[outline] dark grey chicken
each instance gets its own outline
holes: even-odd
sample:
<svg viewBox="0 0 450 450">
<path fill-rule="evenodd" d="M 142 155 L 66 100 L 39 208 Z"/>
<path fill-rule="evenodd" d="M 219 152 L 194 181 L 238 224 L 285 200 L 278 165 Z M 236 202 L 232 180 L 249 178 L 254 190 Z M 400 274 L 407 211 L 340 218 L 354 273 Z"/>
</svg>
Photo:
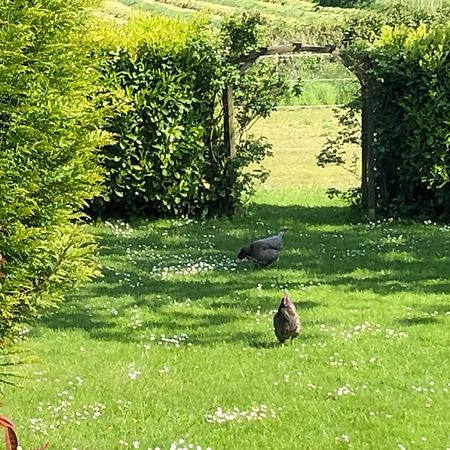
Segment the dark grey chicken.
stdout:
<svg viewBox="0 0 450 450">
<path fill-rule="evenodd" d="M 283 247 L 283 237 L 284 233 L 282 230 L 278 235 L 256 240 L 248 246 L 241 249 L 238 255 L 238 259 L 242 260 L 247 258 L 252 260 L 259 266 L 265 267 L 268 266 L 277 260 Z"/>
<path fill-rule="evenodd" d="M 300 318 L 296 311 L 294 304 L 291 301 L 287 293 L 286 293 L 282 299 L 277 312 L 274 317 L 274 328 L 275 334 L 281 344 L 283 344 L 290 337 L 292 345 L 292 340 L 300 334 L 302 327 Z"/>
</svg>

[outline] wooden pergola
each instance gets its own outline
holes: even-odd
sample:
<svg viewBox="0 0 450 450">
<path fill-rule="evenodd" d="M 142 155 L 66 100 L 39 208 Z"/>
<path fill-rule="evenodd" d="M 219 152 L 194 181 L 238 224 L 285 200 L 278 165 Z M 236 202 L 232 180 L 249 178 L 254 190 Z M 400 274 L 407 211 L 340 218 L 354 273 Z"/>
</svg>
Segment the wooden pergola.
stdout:
<svg viewBox="0 0 450 450">
<path fill-rule="evenodd" d="M 373 81 L 365 69 L 367 62 L 364 61 L 357 67 L 344 57 L 339 54 L 339 50 L 335 45 L 317 46 L 305 46 L 301 43 L 293 42 L 294 43 L 273 47 L 264 47 L 243 56 L 237 61 L 240 73 L 245 73 L 261 56 L 278 55 L 297 53 L 329 54 L 350 70 L 358 79 L 361 85 L 362 99 L 362 135 L 361 174 L 361 184 L 363 203 L 366 207 L 369 219 L 375 218 L 376 203 L 373 154 L 374 128 L 373 103 Z M 224 114 L 224 139 L 231 158 L 236 156 L 235 132 L 234 95 L 232 85 L 224 89 L 222 101 Z"/>
</svg>

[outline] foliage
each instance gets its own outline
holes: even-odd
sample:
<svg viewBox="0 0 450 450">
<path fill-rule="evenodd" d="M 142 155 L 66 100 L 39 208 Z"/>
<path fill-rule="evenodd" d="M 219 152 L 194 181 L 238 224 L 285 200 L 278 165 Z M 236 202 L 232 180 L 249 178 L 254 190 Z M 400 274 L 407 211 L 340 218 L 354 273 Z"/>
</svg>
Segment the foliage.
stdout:
<svg viewBox="0 0 450 450">
<path fill-rule="evenodd" d="M 221 32 L 223 44 L 230 59 L 237 58 L 258 48 L 265 41 L 267 33 L 265 19 L 259 14 L 243 12 L 223 21 L 221 28 Z"/>
<path fill-rule="evenodd" d="M 268 21 L 269 25 L 268 36 L 268 40 L 271 45 L 275 45 L 280 43 L 293 41 L 307 43 L 311 45 L 319 45 L 338 44 L 342 39 L 342 25 L 344 21 L 344 16 L 340 17 L 335 17 L 330 21 L 323 20 L 316 22 L 312 21 L 302 22 L 291 22 L 288 24 L 284 21 L 271 17 Z"/>
<path fill-rule="evenodd" d="M 360 11 L 349 16 L 342 26 L 342 30 L 344 43 L 348 46 L 358 40 L 363 40 L 371 43 L 379 38 L 381 31 L 384 26 L 406 26 L 410 28 L 416 28 L 421 24 L 425 23 L 430 25 L 433 24 L 445 23 L 448 17 L 448 13 L 445 9 L 439 10 L 434 12 L 426 8 L 414 7 L 408 4 L 407 3 L 390 3 L 376 10 L 370 11 Z"/>
<path fill-rule="evenodd" d="M 106 194 L 95 201 L 92 207 L 96 214 L 123 216 L 208 215 L 232 213 L 253 189 L 254 181 L 265 178 L 262 172 L 245 170 L 249 164 L 259 162 L 268 154 L 269 144 L 246 134 L 246 130 L 257 117 L 264 117 L 276 107 L 276 95 L 281 95 L 285 85 L 274 69 L 260 67 L 243 75 L 238 71 L 237 56 L 262 44 L 264 22 L 258 15 L 244 15 L 226 20 L 220 33 L 211 30 L 205 20 L 180 21 L 155 17 L 132 20 L 121 28 L 122 39 L 115 50 L 108 49 L 108 60 L 103 69 L 105 86 L 115 94 L 110 105 L 116 113 L 108 121 L 106 129 L 117 136 L 117 142 L 104 148 L 103 166 L 106 172 Z M 237 157 L 231 160 L 223 136 L 222 96 L 226 85 L 233 86 L 236 92 L 237 122 Z"/>
<path fill-rule="evenodd" d="M 374 151 L 379 202 L 379 206 L 387 213 L 420 217 L 445 218 L 450 217 L 450 186 L 449 182 L 450 158 L 450 61 L 448 57 L 450 53 L 450 25 L 430 27 L 423 25 L 414 30 L 403 27 L 394 28 L 388 27 L 383 29 L 379 41 L 375 42 L 374 55 L 372 59 L 373 74 L 378 79 L 376 96 L 378 100 L 375 106 L 376 122 L 376 139 Z"/>
<path fill-rule="evenodd" d="M 342 168 L 361 182 L 360 172 L 357 168 L 361 161 L 355 154 L 349 160 L 343 147 L 348 144 L 361 146 L 360 123 L 358 115 L 360 112 L 360 103 L 359 99 L 354 99 L 344 107 L 336 110 L 334 112 L 340 126 L 340 129 L 334 137 L 329 137 L 326 141 L 316 158 L 317 165 L 323 168 L 330 165 L 334 165 Z M 359 205 L 361 200 L 361 189 L 353 187 L 346 189 L 341 189 L 334 187 L 330 187 L 327 191 L 330 198 L 337 197 L 342 199 L 354 206 Z"/>
<path fill-rule="evenodd" d="M 347 47 L 343 54 L 344 59 L 364 79 L 373 78 L 374 91 L 375 139 L 374 145 L 375 179 L 379 211 L 386 215 L 399 216 L 445 218 L 450 216 L 449 202 L 450 188 L 448 184 L 449 154 L 449 133 L 448 118 L 450 114 L 449 70 L 450 66 L 448 55 L 450 51 L 449 38 L 450 29 L 442 13 L 433 13 L 423 10 L 407 10 L 400 8 L 395 10 L 386 9 L 383 14 L 371 13 L 363 16 L 361 20 L 351 18 L 347 32 Z M 339 155 L 343 142 L 355 142 L 358 122 L 355 113 L 359 105 L 352 103 L 343 119 L 349 127 L 326 147 L 319 156 L 319 164 L 334 163 L 344 166 L 345 162 Z"/>
<path fill-rule="evenodd" d="M 45 3 L 7 0 L 0 3 L 0 144 L 0 350 L 19 332 L 20 326 L 34 321 L 47 308 L 55 306 L 62 300 L 64 293 L 96 274 L 95 246 L 89 232 L 81 225 L 79 211 L 99 190 L 98 185 L 101 175 L 97 165 L 96 148 L 106 142 L 99 128 L 103 113 L 91 101 L 95 93 L 96 74 L 88 50 L 92 44 L 87 16 L 89 3 L 84 0 L 50 0 Z"/>
</svg>

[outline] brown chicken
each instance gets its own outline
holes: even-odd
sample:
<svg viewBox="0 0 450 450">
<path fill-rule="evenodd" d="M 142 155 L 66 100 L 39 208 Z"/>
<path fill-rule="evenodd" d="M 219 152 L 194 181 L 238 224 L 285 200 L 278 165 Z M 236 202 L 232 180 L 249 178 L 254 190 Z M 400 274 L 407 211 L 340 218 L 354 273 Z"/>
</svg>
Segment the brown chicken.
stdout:
<svg viewBox="0 0 450 450">
<path fill-rule="evenodd" d="M 290 337 L 292 345 L 292 340 L 300 334 L 302 327 L 300 318 L 296 311 L 294 304 L 291 301 L 287 293 L 286 293 L 282 299 L 277 312 L 274 317 L 274 328 L 275 334 L 281 344 L 283 344 Z"/>
</svg>

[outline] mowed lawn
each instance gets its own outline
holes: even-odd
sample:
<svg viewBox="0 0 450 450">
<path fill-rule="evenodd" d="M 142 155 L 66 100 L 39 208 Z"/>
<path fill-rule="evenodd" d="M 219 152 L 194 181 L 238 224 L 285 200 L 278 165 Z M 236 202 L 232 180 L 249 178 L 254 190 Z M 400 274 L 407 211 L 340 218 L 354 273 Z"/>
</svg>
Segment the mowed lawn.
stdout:
<svg viewBox="0 0 450 450">
<path fill-rule="evenodd" d="M 22 346 L 40 359 L 24 371 L 23 389 L 7 388 L 1 411 L 16 423 L 23 450 L 48 442 L 51 450 L 175 449 L 179 448 L 224 449 L 449 449 L 450 362 L 450 263 L 449 258 L 450 226 L 430 223 L 363 222 L 341 203 L 327 199 L 323 192 L 328 185 L 351 185 L 352 180 L 336 170 L 315 168 L 314 155 L 329 130 L 336 128 L 329 112 L 303 110 L 283 111 L 258 124 L 257 130 L 265 130 L 275 146 L 275 157 L 267 162 L 274 175 L 258 192 L 252 204 L 233 220 L 189 221 L 185 220 L 100 224 L 92 228 L 100 240 L 103 277 L 71 294 L 61 308 L 31 331 Z M 250 263 L 237 263 L 235 257 L 240 247 L 253 239 L 274 233 L 286 228 L 285 248 L 279 261 L 269 269 L 254 269 Z M 288 289 L 303 319 L 304 333 L 291 345 L 279 346 L 272 331 L 272 319 L 284 290 Z"/>
</svg>

